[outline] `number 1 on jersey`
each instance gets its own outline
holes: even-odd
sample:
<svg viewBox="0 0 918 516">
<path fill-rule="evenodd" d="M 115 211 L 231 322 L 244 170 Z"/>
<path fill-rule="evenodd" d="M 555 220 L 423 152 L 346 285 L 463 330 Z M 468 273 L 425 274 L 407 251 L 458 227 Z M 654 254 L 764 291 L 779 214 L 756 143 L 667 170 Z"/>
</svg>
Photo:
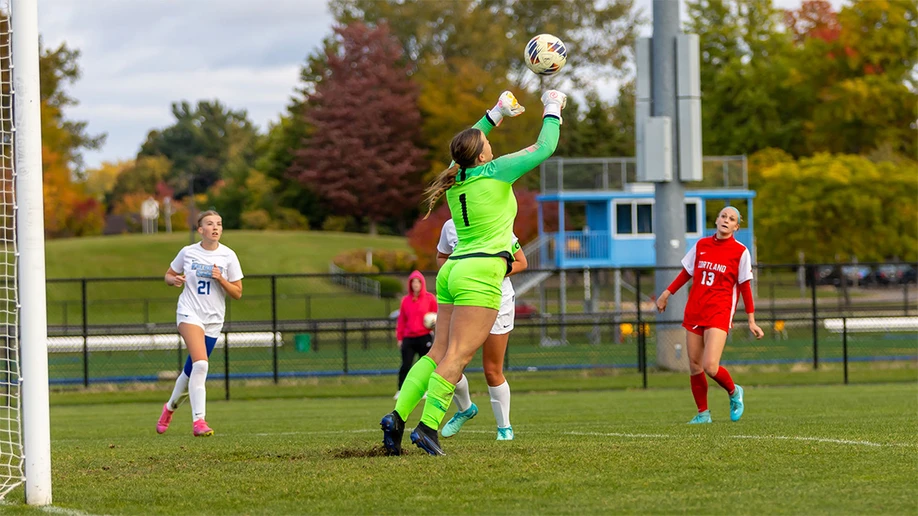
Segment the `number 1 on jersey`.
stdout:
<svg viewBox="0 0 918 516">
<path fill-rule="evenodd" d="M 468 215 L 467 200 L 466 194 L 460 194 L 459 199 L 461 205 L 461 209 L 463 221 L 465 227 L 469 227 L 470 223 Z"/>
<path fill-rule="evenodd" d="M 199 280 L 197 285 L 198 287 L 196 292 L 200 295 L 210 295 L 211 289 L 211 281 Z"/>
</svg>

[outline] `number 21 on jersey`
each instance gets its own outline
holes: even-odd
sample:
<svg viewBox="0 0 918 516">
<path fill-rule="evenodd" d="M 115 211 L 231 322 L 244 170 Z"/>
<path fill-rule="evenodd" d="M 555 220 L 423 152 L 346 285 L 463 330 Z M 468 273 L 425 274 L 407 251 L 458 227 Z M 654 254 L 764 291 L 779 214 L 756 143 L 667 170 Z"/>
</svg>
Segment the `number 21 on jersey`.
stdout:
<svg viewBox="0 0 918 516">
<path fill-rule="evenodd" d="M 211 289 L 211 281 L 199 280 L 197 284 L 197 293 L 200 295 L 210 295 Z"/>
<path fill-rule="evenodd" d="M 701 284 L 707 286 L 713 286 L 715 277 L 714 272 L 708 271 L 703 271 L 701 280 Z"/>
</svg>

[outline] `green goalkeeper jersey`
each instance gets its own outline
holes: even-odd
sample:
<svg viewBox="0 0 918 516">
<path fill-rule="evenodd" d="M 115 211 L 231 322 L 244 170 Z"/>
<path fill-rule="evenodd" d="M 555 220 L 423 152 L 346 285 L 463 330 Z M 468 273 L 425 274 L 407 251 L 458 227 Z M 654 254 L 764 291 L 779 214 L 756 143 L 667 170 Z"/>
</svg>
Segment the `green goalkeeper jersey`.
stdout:
<svg viewBox="0 0 918 516">
<path fill-rule="evenodd" d="M 459 170 L 455 185 L 445 192 L 451 214 L 457 230 L 458 245 L 449 259 L 458 259 L 475 256 L 503 256 L 512 261 L 513 223 L 517 213 L 517 203 L 511 185 L 524 174 L 536 167 L 553 154 L 558 144 L 560 121 L 554 117 L 545 117 L 537 143 L 520 151 L 497 158 L 481 166 Z M 474 125 L 487 136 L 493 126 L 486 116 Z"/>
</svg>

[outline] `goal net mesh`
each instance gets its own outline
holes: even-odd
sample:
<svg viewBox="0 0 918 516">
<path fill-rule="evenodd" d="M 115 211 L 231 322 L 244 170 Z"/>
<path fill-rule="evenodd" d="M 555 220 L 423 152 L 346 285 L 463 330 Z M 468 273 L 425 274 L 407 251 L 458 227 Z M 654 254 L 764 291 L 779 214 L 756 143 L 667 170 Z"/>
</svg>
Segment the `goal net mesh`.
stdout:
<svg viewBox="0 0 918 516">
<path fill-rule="evenodd" d="M 13 137 L 14 131 L 13 107 L 11 17 L 10 0 L 0 0 L 0 498 L 24 481 L 20 399 L 20 369 L 18 340 L 18 301 L 17 276 L 18 254 L 16 244 L 16 205 Z"/>
</svg>

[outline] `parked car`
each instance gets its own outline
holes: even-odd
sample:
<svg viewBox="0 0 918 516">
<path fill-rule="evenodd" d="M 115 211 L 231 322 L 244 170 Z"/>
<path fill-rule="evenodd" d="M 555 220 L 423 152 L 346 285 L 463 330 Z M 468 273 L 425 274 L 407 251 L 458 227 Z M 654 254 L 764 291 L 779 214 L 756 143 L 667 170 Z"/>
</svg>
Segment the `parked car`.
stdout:
<svg viewBox="0 0 918 516">
<path fill-rule="evenodd" d="M 844 266 L 830 265 L 823 265 L 817 267 L 815 274 L 816 285 L 832 285 L 836 287 L 841 287 L 843 278 L 847 286 L 864 285 L 870 280 L 872 272 L 870 267 L 863 265 L 848 265 Z M 808 286 L 812 284 L 811 278 L 807 276 L 806 283 Z"/>
<path fill-rule="evenodd" d="M 540 315 L 537 307 L 531 304 L 521 300 L 516 300 L 515 307 L 515 319 L 527 319 L 537 317 Z"/>
<path fill-rule="evenodd" d="M 899 285 L 916 282 L 916 272 L 914 267 L 908 264 L 885 264 L 877 267 L 870 276 L 869 281 L 874 284 L 880 286 Z"/>
</svg>

